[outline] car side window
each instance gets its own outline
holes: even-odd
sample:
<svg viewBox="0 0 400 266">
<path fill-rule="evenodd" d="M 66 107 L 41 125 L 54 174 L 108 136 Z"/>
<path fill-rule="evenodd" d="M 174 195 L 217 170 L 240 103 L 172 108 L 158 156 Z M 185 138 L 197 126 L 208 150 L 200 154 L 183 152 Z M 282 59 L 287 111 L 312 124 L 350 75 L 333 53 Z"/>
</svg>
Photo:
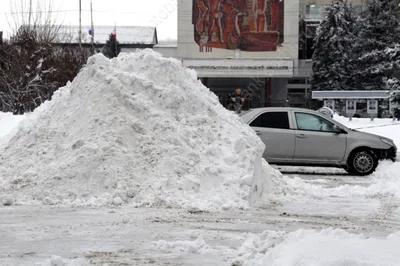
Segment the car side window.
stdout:
<svg viewBox="0 0 400 266">
<path fill-rule="evenodd" d="M 278 129 L 290 129 L 288 114 L 287 112 L 267 112 L 259 115 L 250 125 L 252 127 L 275 128 Z"/>
<path fill-rule="evenodd" d="M 295 115 L 296 120 L 297 124 L 297 128 L 300 130 L 316 131 L 329 132 L 334 132 L 334 124 L 326 120 L 321 117 L 311 114 L 306 113 L 302 113 L 296 112 Z"/>
</svg>

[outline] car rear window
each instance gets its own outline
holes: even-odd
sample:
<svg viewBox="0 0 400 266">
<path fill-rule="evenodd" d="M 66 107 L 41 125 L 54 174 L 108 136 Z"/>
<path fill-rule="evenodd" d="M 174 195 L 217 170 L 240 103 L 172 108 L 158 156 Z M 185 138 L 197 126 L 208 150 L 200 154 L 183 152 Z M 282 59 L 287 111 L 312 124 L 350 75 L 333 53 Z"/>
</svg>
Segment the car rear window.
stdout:
<svg viewBox="0 0 400 266">
<path fill-rule="evenodd" d="M 287 112 L 268 112 L 260 114 L 255 120 L 253 120 L 250 124 L 250 126 L 253 127 L 275 128 L 278 129 L 290 129 L 289 121 Z"/>
</svg>

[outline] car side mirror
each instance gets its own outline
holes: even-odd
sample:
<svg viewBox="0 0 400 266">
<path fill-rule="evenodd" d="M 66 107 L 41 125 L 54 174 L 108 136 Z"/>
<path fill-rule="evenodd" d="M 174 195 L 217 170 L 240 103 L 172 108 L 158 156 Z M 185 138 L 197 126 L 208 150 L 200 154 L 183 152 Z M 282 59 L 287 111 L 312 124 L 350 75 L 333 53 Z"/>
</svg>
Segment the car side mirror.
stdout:
<svg viewBox="0 0 400 266">
<path fill-rule="evenodd" d="M 334 125 L 333 130 L 334 128 L 334 132 L 338 134 L 343 133 L 344 133 L 344 130 L 340 127 L 338 125 Z"/>
</svg>

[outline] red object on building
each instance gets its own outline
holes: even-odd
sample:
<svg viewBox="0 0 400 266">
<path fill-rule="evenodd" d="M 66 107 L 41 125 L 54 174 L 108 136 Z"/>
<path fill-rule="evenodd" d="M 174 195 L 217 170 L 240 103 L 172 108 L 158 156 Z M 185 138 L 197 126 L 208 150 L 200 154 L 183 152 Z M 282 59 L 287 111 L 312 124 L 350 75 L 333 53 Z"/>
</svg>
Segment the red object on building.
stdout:
<svg viewBox="0 0 400 266">
<path fill-rule="evenodd" d="M 115 39 L 116 39 L 116 27 L 115 25 L 114 30 L 111 35 L 112 38 Z"/>
<path fill-rule="evenodd" d="M 284 42 L 284 0 L 193 0 L 192 21 L 194 28 L 194 41 L 201 47 L 211 47 L 225 49 L 237 49 L 245 51 L 276 51 L 278 46 Z"/>
</svg>

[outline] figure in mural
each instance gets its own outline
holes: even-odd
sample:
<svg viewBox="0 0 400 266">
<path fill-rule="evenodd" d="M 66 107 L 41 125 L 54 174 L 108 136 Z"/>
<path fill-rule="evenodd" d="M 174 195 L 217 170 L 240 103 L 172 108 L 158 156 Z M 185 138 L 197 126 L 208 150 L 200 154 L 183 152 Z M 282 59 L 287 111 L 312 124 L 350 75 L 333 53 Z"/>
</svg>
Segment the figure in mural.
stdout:
<svg viewBox="0 0 400 266">
<path fill-rule="evenodd" d="M 208 44 L 212 43 L 212 38 L 214 30 L 216 29 L 217 36 L 220 43 L 224 43 L 223 36 L 222 18 L 223 16 L 221 4 L 222 0 L 207 0 L 208 3 L 210 20 L 208 31 Z"/>
<path fill-rule="evenodd" d="M 255 32 L 266 32 L 268 31 L 268 27 L 271 26 L 272 10 L 272 4 L 271 0 L 252 0 L 252 10 L 254 18 L 253 23 L 253 28 Z"/>
<path fill-rule="evenodd" d="M 243 30 L 243 23 L 245 19 L 245 17 L 249 15 L 248 14 L 246 10 L 247 8 L 246 1 L 242 0 L 232 0 L 232 4 L 228 19 L 229 23 L 227 29 L 229 29 L 229 34 L 228 39 L 229 47 L 236 49 L 236 47 L 240 44 L 241 34 Z"/>
<path fill-rule="evenodd" d="M 200 33 L 204 33 L 206 26 L 206 18 L 208 18 L 208 14 L 209 10 L 208 6 L 204 3 L 204 0 L 196 0 L 196 4 L 198 9 L 198 15 L 195 26 L 197 33 L 202 34 Z"/>
<path fill-rule="evenodd" d="M 195 41 L 200 47 L 200 51 L 204 48 L 237 49 L 245 51 L 276 51 L 278 46 L 283 42 L 283 20 L 284 0 L 193 0 L 193 14 L 194 36 Z"/>
</svg>

